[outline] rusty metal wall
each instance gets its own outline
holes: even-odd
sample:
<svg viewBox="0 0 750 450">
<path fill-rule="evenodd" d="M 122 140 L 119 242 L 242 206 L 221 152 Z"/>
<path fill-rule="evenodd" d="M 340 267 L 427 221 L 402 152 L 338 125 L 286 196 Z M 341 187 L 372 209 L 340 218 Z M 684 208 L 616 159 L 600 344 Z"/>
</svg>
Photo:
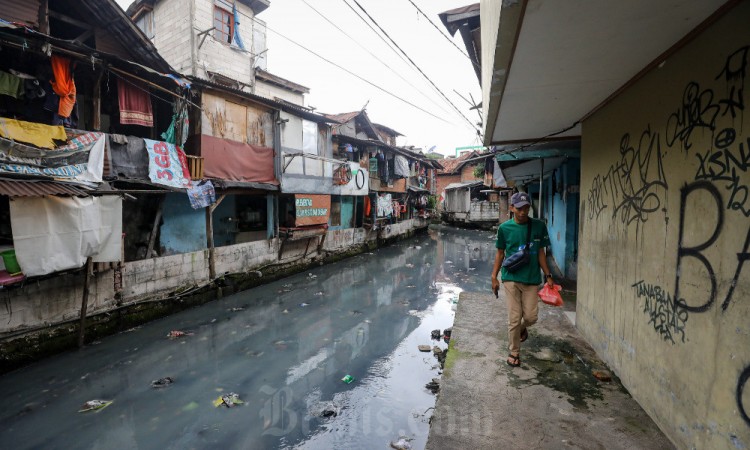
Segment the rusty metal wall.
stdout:
<svg viewBox="0 0 750 450">
<path fill-rule="evenodd" d="M 14 22 L 22 22 L 37 28 L 38 25 L 38 19 L 40 4 L 39 0 L 0 0 L 0 18 Z"/>
</svg>

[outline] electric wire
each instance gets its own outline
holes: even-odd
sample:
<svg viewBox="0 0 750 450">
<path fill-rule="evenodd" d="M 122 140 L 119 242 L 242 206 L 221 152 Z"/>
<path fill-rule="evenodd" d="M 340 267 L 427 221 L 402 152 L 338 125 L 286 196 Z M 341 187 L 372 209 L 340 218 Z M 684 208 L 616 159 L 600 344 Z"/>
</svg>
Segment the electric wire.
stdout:
<svg viewBox="0 0 750 450">
<path fill-rule="evenodd" d="M 299 0 L 306 5 L 322 18 L 352 41 L 385 67 L 422 95 L 426 99 L 431 102 L 431 103 L 445 112 L 449 112 L 431 98 L 389 65 L 368 49 L 353 37 L 347 33 L 305 0 Z"/>
<path fill-rule="evenodd" d="M 431 20 L 429 16 L 428 16 L 416 5 L 413 0 L 406 0 L 410 3 L 415 7 L 420 14 L 426 18 L 435 29 L 463 55 L 468 58 L 474 66 L 481 68 L 479 65 L 472 60 L 469 55 L 451 40 L 451 38 L 447 35 Z"/>
<path fill-rule="evenodd" d="M 384 93 L 425 113 L 445 123 L 452 124 L 449 120 L 442 118 L 423 108 L 395 94 L 367 79 L 336 63 L 330 60 L 310 49 L 275 30 L 267 26 L 267 24 L 260 23 L 252 17 L 245 16 L 266 27 L 266 29 L 270 31 L 291 43 L 297 46 L 339 69 L 372 86 Z"/>
<path fill-rule="evenodd" d="M 379 24 L 367 11 L 359 2 L 358 0 L 352 0 L 377 27 L 399 50 L 419 71 L 428 81 L 431 84 L 439 91 L 441 96 L 446 100 L 461 117 L 470 125 L 472 129 L 476 130 L 476 128 L 472 122 L 461 112 L 422 70 L 391 37 Z"/>
<path fill-rule="evenodd" d="M 381 33 L 377 31 L 369 21 L 355 8 L 349 4 L 347 0 L 342 0 L 347 7 L 385 44 L 388 48 L 404 62 L 404 64 L 416 73 L 419 74 L 418 70 L 396 49 L 392 43 L 385 39 Z M 434 86 L 430 85 L 429 86 L 436 94 L 440 95 L 440 92 Z"/>
</svg>

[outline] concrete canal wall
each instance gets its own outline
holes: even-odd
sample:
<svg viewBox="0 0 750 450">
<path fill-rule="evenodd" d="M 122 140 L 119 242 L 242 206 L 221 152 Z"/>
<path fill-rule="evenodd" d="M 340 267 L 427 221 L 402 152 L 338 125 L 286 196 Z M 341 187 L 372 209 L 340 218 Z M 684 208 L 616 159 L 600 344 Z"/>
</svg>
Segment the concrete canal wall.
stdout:
<svg viewBox="0 0 750 450">
<path fill-rule="evenodd" d="M 92 278 L 87 309 L 87 342 L 142 323 L 304 270 L 313 264 L 331 262 L 409 237 L 420 231 L 425 231 L 430 223 L 425 219 L 412 219 L 373 230 L 357 228 L 328 231 L 319 252 L 320 237 L 313 238 L 309 243 L 305 240 L 284 243 L 278 238 L 215 248 L 216 280 L 209 280 L 209 251 L 205 250 L 124 263 L 118 268 L 109 268 L 96 272 Z M 0 373 L 6 372 L 29 362 L 75 346 L 83 292 L 83 270 L 28 282 L 22 286 L 2 292 L 3 306 L 0 310 Z"/>
</svg>

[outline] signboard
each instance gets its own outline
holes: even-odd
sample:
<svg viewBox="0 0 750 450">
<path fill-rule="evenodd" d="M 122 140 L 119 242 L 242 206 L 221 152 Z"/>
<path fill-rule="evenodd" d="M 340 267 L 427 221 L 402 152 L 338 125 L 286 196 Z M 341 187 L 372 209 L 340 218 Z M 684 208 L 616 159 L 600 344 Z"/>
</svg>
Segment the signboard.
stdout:
<svg viewBox="0 0 750 450">
<path fill-rule="evenodd" d="M 295 226 L 300 227 L 302 226 L 328 224 L 331 202 L 330 195 L 295 194 L 295 213 L 296 215 Z"/>
</svg>

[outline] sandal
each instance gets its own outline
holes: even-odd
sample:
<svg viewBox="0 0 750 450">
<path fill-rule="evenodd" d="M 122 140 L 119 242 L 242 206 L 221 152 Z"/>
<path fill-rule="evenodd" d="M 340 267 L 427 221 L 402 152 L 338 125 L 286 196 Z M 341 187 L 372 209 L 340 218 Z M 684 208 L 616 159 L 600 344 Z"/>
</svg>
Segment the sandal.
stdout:
<svg viewBox="0 0 750 450">
<path fill-rule="evenodd" d="M 524 327 L 521 332 L 520 335 L 520 342 L 524 342 L 528 339 L 529 335 L 527 328 Z"/>
<path fill-rule="evenodd" d="M 518 355 L 509 354 L 508 357 L 509 359 L 506 360 L 506 362 L 509 366 L 514 367 L 518 367 L 521 365 L 520 354 Z"/>
</svg>

